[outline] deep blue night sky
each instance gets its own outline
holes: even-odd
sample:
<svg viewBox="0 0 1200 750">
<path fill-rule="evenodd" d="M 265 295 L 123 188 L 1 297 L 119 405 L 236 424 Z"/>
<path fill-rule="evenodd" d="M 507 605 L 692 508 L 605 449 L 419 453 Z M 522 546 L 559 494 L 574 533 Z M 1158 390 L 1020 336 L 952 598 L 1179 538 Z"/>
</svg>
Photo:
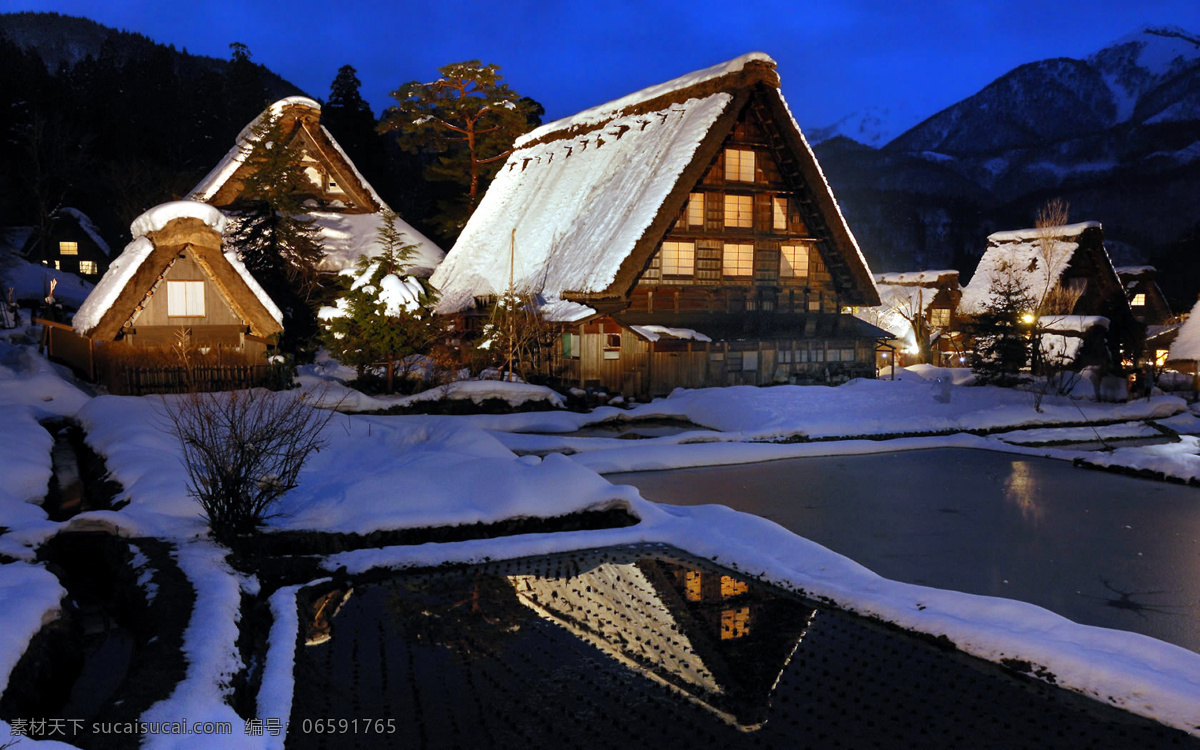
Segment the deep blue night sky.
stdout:
<svg viewBox="0 0 1200 750">
<path fill-rule="evenodd" d="M 435 79 L 437 66 L 468 59 L 497 63 L 512 88 L 545 104 L 547 121 L 750 51 L 764 51 L 777 59 L 786 95 L 802 127 L 824 125 L 865 106 L 908 106 L 911 124 L 971 94 L 1019 64 L 1053 56 L 1083 57 L 1144 25 L 1174 25 L 1200 35 L 1200 0 L 1057 0 L 895 2 L 891 0 L 791 1 L 761 0 L 755 3 L 673 2 L 416 2 L 207 0 L 200 2 L 149 0 L 0 0 L 3 11 L 46 10 L 85 17 L 199 54 L 227 58 L 231 41 L 247 43 L 254 58 L 314 96 L 325 98 L 337 69 L 345 63 L 357 68 L 365 96 L 378 113 L 391 102 L 389 92 L 404 81 Z"/>
</svg>

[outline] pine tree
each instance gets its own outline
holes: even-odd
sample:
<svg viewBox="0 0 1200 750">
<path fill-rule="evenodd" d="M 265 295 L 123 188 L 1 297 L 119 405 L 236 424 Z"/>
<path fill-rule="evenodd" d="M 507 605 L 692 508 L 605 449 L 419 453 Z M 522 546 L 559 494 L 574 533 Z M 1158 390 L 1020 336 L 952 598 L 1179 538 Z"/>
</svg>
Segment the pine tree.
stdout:
<svg viewBox="0 0 1200 750">
<path fill-rule="evenodd" d="M 427 353 L 440 336 L 440 324 L 430 310 L 438 295 L 427 280 L 404 275 L 411 266 L 416 248 L 396 226 L 397 216 L 386 210 L 376 239 L 383 251 L 376 257 L 361 256 L 355 271 L 343 272 L 346 286 L 335 307 L 322 308 L 325 346 L 342 363 L 355 367 L 360 378 L 377 365 L 386 370 L 386 390 L 391 393 L 397 363 L 405 372 L 412 361 L 410 356 Z"/>
<path fill-rule="evenodd" d="M 971 367 L 981 382 L 1003 384 L 1012 383 L 1029 360 L 1034 321 L 1032 312 L 1037 300 L 1008 263 L 1001 263 L 992 281 L 989 291 L 989 303 L 967 328 L 974 338 L 976 355 Z"/>
<path fill-rule="evenodd" d="M 501 79 L 498 66 L 474 60 L 441 67 L 439 79 L 426 83 L 411 80 L 392 93 L 398 104 L 388 109 L 380 131 L 398 133 L 400 146 L 410 152 L 432 154 L 435 158 L 426 169 L 427 180 L 452 182 L 460 186 L 460 192 L 440 203 L 437 223 L 447 238 L 456 237 L 479 202 L 489 181 L 512 150 L 514 139 L 538 123 L 540 105 L 528 97 L 518 97 Z"/>
<path fill-rule="evenodd" d="M 376 130 L 378 123 L 369 105 L 362 97 L 360 91 L 361 84 L 352 65 L 344 65 L 339 70 L 331 85 L 329 98 L 322 108 L 321 121 L 363 173 L 369 182 L 377 186 L 386 175 L 381 172 L 386 161 L 382 136 Z"/>
</svg>

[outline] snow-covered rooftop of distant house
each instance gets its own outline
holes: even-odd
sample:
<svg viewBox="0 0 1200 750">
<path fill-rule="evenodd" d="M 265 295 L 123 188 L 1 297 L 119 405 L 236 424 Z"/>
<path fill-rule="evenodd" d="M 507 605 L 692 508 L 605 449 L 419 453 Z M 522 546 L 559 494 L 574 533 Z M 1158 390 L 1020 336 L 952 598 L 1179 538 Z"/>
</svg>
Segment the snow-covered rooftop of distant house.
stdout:
<svg viewBox="0 0 1200 750">
<path fill-rule="evenodd" d="M 1100 316 L 1064 315 L 1041 316 L 1038 321 L 1039 328 L 1046 330 L 1068 332 L 1083 333 L 1095 327 L 1109 328 L 1110 322 L 1108 318 Z"/>
<path fill-rule="evenodd" d="M 56 213 L 62 213 L 73 217 L 78 223 L 81 228 L 98 247 L 104 254 L 110 256 L 111 252 L 110 248 L 106 241 L 100 236 L 94 224 L 88 216 L 75 208 L 64 207 L 57 210 Z"/>
<path fill-rule="evenodd" d="M 989 304 L 993 283 L 1009 272 L 1024 286 L 1030 295 L 1038 297 L 1055 286 L 1078 248 L 1078 238 L 1086 229 L 1102 227 L 1099 222 L 1085 222 L 1056 227 L 1025 229 L 994 233 L 988 237 L 988 245 L 970 281 L 962 290 L 960 310 L 968 314 L 979 313 Z M 1040 244 L 1044 237 L 1053 237 L 1050 252 L 1052 262 L 1048 268 Z"/>
<path fill-rule="evenodd" d="M 306 214 L 314 220 L 321 233 L 325 255 L 318 266 L 320 270 L 333 272 L 353 268 L 361 255 L 375 257 L 383 250 L 378 241 L 378 231 L 383 223 L 382 213 L 354 214 L 323 211 L 312 211 Z M 416 246 L 411 260 L 413 273 L 427 276 L 442 260 L 444 253 L 434 242 L 398 218 L 395 226 L 406 235 L 407 242 Z"/>
<path fill-rule="evenodd" d="M 915 316 L 927 313 L 936 296 L 936 291 L 924 285 L 884 283 L 879 280 L 889 274 L 876 275 L 876 287 L 880 295 L 881 305 L 867 308 L 861 308 L 853 314 L 858 318 L 892 333 L 895 338 L 904 341 L 907 347 L 914 347 L 916 343 L 915 334 L 910 320 Z M 909 277 L 918 274 L 904 274 Z"/>
<path fill-rule="evenodd" d="M 951 269 L 945 270 L 931 270 L 907 272 L 878 273 L 873 276 L 877 284 L 902 285 L 914 286 L 919 285 L 935 285 L 942 277 L 951 276 L 957 278 L 959 271 Z"/>
<path fill-rule="evenodd" d="M 612 283 L 620 266 L 649 226 L 704 137 L 731 100 L 731 95 L 719 93 L 700 99 L 692 99 L 654 113 L 617 118 L 598 131 L 516 150 L 506 161 L 450 253 L 434 273 L 432 282 L 442 294 L 438 309 L 449 313 L 469 307 L 477 296 L 496 295 L 509 287 L 511 227 L 516 229 L 512 276 L 517 291 L 560 298 L 564 292 L 602 292 Z"/>
<path fill-rule="evenodd" d="M 1169 351 L 1169 359 L 1176 360 L 1200 360 L 1200 301 L 1193 307 L 1187 319 L 1179 328 L 1178 334 Z"/>
<path fill-rule="evenodd" d="M 539 314 L 545 321 L 565 323 L 582 321 L 597 314 L 596 310 L 586 305 L 571 301 L 551 298 L 546 300 L 538 309 Z"/>
<path fill-rule="evenodd" d="M 154 245 L 145 235 L 162 230 L 171 220 L 183 218 L 197 218 L 219 233 L 223 233 L 227 219 L 219 210 L 207 204 L 188 200 L 170 202 L 151 208 L 135 219 L 131 226 L 131 233 L 135 238 L 111 264 L 104 275 L 81 306 L 72 321 L 74 330 L 82 334 L 95 328 L 154 249 Z M 223 254 L 252 292 L 276 321 L 282 324 L 284 315 L 233 252 Z"/>
<path fill-rule="evenodd" d="M 585 127 L 603 123 L 627 109 L 651 100 L 725 75 L 743 70 L 748 62 L 764 62 L 774 66 L 775 62 L 770 56 L 760 52 L 751 52 L 730 60 L 638 91 L 567 117 L 545 124 L 518 138 L 516 142 L 517 149 L 557 131 L 577 127 Z"/>
<path fill-rule="evenodd" d="M 1116 267 L 1115 270 L 1119 276 L 1124 277 L 1126 276 L 1135 277 L 1147 274 L 1157 274 L 1156 267 L 1149 265 L 1139 265 L 1137 266 L 1126 266 Z"/>
<path fill-rule="evenodd" d="M 679 340 L 693 340 L 703 342 L 711 342 L 711 338 L 704 334 L 691 329 L 683 328 L 674 328 L 657 325 L 634 325 L 629 328 L 646 340 L 654 342 L 664 338 Z"/>
</svg>

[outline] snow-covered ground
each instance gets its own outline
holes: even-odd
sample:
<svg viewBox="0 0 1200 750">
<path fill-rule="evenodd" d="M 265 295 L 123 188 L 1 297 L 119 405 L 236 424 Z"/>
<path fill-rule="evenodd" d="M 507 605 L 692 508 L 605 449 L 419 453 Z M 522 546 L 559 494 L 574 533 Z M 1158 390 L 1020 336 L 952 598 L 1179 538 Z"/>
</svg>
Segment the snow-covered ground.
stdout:
<svg viewBox="0 0 1200 750">
<path fill-rule="evenodd" d="M 1038 414 L 1027 392 L 949 385 L 949 400 L 935 397 L 945 385 L 912 376 L 895 381 L 857 381 L 838 387 L 733 388 L 686 391 L 626 410 L 608 406 L 586 415 L 559 411 L 473 417 L 336 415 L 324 429 L 328 444 L 301 473 L 300 486 L 284 499 L 269 527 L 352 532 L 472 523 L 624 505 L 641 521 L 630 527 L 353 551 L 327 557 L 320 564 L 329 571 L 474 561 L 641 542 L 662 542 L 920 632 L 945 636 L 969 653 L 993 660 L 1019 659 L 1044 667 L 1064 686 L 1187 731 L 1200 732 L 1200 655 L 1144 636 L 1083 626 L 1029 604 L 944 591 L 886 580 L 855 563 L 766 520 L 717 506 L 680 508 L 650 504 L 631 487 L 611 485 L 595 469 L 661 459 L 662 467 L 762 460 L 800 451 L 845 452 L 951 443 L 1071 458 L 1073 452 L 1021 447 L 961 431 L 1024 430 L 1085 422 L 1126 423 L 1160 418 L 1182 426 L 1192 417 L 1182 399 L 1162 397 L 1120 405 L 1047 397 Z M 148 709 L 143 720 L 230 721 L 239 734 L 243 725 L 227 702 L 229 675 L 240 666 L 235 646 L 240 595 L 258 593 L 258 582 L 231 569 L 187 493 L 179 446 L 166 431 L 162 398 L 87 396 L 27 347 L 0 342 L 0 441 L 20 449 L 1 451 L 0 554 L 29 560 L 37 542 L 61 528 L 105 528 L 125 536 L 150 535 L 175 543 L 175 560 L 196 591 L 197 600 L 183 641 L 188 673 L 171 695 Z M 90 444 L 103 455 L 130 504 L 118 511 L 87 512 L 58 525 L 33 504 L 49 475 L 49 436 L 37 420 L 71 414 L 84 423 Z M 0 667 L 16 663 L 37 623 L 55 612 L 63 590 L 43 566 L 20 561 L 1 566 Z M 604 419 L 670 418 L 687 420 L 712 429 L 637 441 L 601 440 L 574 455 L 518 456 L 513 450 L 551 453 L 575 438 L 529 432 L 567 433 Z M 292 685 L 290 663 L 297 625 L 288 615 L 295 591 L 274 593 L 270 606 L 281 616 L 271 633 L 259 708 L 285 714 Z M 1173 472 L 1200 476 L 1194 437 L 1170 445 L 1120 449 L 1107 457 L 1127 464 L 1170 460 Z M 153 747 L 271 747 L 282 742 L 270 736 L 154 736 Z M 515 395 L 519 383 L 466 387 Z M 795 437 L 831 438 L 823 442 L 758 443 Z M 908 435 L 901 441 L 832 438 Z M 12 728 L 0 721 L 0 745 Z"/>
</svg>

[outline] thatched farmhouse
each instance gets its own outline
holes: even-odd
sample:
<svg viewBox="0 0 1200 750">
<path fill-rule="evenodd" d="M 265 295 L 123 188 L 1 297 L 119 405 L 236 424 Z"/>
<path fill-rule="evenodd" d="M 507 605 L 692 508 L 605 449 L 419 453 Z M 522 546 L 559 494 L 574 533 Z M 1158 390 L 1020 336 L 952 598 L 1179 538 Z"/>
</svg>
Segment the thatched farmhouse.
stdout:
<svg viewBox="0 0 1200 750">
<path fill-rule="evenodd" d="M 234 254 L 224 252 L 221 240 L 226 218 L 212 206 L 194 201 L 178 201 L 157 206 L 138 217 L 130 227 L 134 239 L 113 263 L 74 316 L 71 328 L 47 323 L 47 342 L 51 354 L 65 360 L 91 376 L 104 380 L 115 390 L 122 390 L 117 380 L 132 363 L 143 364 L 155 353 L 176 352 L 179 358 L 168 358 L 169 364 L 180 364 L 180 358 L 205 356 L 218 365 L 262 365 L 275 336 L 282 332 L 282 314 Z"/>
<path fill-rule="evenodd" d="M 1097 221 L 1069 225 L 1000 232 L 988 236 L 988 245 L 969 283 L 963 288 L 958 315 L 965 319 L 978 315 L 990 305 L 995 291 L 1009 282 L 1019 286 L 1030 299 L 1029 310 L 1031 334 L 1042 335 L 1044 348 L 1050 350 L 1058 364 L 1118 364 L 1130 358 L 1143 332 L 1132 316 L 1124 288 L 1104 247 L 1103 229 Z"/>
<path fill-rule="evenodd" d="M 894 338 L 878 352 L 877 364 L 881 367 L 890 365 L 903 366 L 924 362 L 945 366 L 961 366 L 965 361 L 962 338 L 958 330 L 956 316 L 961 294 L 958 270 L 929 270 L 912 272 L 877 274 L 873 276 L 882 301 L 879 307 L 856 308 L 855 316 L 894 334 Z"/>
<path fill-rule="evenodd" d="M 34 230 L 21 250 L 21 254 L 31 262 L 38 263 L 91 280 L 98 279 L 107 269 L 110 259 L 110 249 L 107 243 L 99 234 L 89 217 L 76 209 L 63 206 L 52 213 L 48 227 L 43 234 Z"/>
<path fill-rule="evenodd" d="M 320 122 L 321 109 L 319 103 L 306 97 L 294 96 L 275 102 L 244 129 L 231 149 L 209 174 L 192 190 L 191 197 L 225 210 L 237 210 L 244 189 L 243 180 L 252 167 L 245 160 L 255 140 L 254 127 L 266 118 L 277 117 L 286 138 L 285 146 L 299 145 L 296 151 L 310 180 L 309 190 L 302 195 L 312 217 L 320 229 L 326 255 L 320 270 L 335 272 L 352 267 L 362 254 L 377 255 L 376 240 L 382 212 L 389 207 L 356 168 L 334 138 Z M 413 273 L 429 274 L 445 254 L 437 245 L 403 221 L 396 224 L 416 247 Z"/>
<path fill-rule="evenodd" d="M 602 387 L 634 395 L 659 395 L 675 387 L 801 381 L 834 381 L 857 375 L 873 375 L 876 341 L 891 335 L 844 312 L 850 307 L 880 303 L 869 269 L 810 150 L 781 95 L 774 61 L 758 52 L 635 93 L 522 135 L 457 242 L 431 280 L 442 293 L 440 312 L 462 314 L 467 323 L 508 291 L 542 298 L 563 332 L 555 366 L 567 384 Z"/>
</svg>

